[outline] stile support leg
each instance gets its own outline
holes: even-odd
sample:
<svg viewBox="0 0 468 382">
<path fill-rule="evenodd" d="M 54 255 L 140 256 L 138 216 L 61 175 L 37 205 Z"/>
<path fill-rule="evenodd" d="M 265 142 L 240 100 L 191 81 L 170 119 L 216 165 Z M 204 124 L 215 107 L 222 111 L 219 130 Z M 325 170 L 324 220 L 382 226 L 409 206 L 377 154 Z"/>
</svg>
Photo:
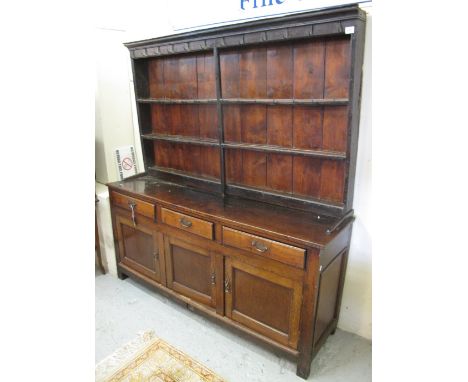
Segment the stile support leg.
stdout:
<svg viewBox="0 0 468 382">
<path fill-rule="evenodd" d="M 117 271 L 118 278 L 121 280 L 124 280 L 129 277 L 125 274 L 119 269 Z"/>
<path fill-rule="evenodd" d="M 310 373 L 311 364 L 312 358 L 312 354 L 300 354 L 297 365 L 296 374 L 298 376 L 306 380 L 309 377 Z"/>
</svg>

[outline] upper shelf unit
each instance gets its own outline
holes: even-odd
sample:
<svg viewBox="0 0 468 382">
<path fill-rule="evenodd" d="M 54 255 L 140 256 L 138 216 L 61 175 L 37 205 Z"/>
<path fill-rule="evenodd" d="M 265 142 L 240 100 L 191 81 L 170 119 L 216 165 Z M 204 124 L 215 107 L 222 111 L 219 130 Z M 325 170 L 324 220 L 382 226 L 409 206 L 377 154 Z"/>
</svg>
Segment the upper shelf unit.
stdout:
<svg viewBox="0 0 468 382">
<path fill-rule="evenodd" d="M 175 176 L 175 180 L 187 178 L 195 188 L 208 181 L 211 190 L 302 208 L 315 205 L 339 216 L 352 208 L 359 109 L 359 94 L 363 46 L 363 12 L 352 5 L 331 11 L 296 15 L 127 44 L 133 59 L 134 82 L 145 163 L 148 170 Z"/>
</svg>

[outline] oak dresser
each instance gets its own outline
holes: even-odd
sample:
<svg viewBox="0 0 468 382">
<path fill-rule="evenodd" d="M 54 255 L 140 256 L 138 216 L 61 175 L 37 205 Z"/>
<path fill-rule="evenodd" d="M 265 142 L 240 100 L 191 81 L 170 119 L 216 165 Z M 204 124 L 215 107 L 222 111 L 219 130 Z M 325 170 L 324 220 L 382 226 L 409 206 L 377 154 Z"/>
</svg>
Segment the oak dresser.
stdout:
<svg viewBox="0 0 468 382">
<path fill-rule="evenodd" d="M 311 361 L 329 335 L 334 333 L 338 320 L 354 215 L 352 207 L 356 161 L 365 24 L 365 12 L 353 5 L 197 31 L 125 44 L 130 51 L 133 69 L 137 110 L 145 168 L 144 173 L 109 185 L 119 278 L 134 277 L 191 308 L 297 359 L 297 374 L 305 379 L 309 375 Z"/>
</svg>

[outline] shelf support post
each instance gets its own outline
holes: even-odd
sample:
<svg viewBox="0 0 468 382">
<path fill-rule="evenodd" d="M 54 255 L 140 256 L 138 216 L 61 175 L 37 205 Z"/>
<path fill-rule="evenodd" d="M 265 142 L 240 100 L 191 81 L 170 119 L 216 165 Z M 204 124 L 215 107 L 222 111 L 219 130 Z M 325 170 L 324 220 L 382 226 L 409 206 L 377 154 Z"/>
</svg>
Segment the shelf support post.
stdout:
<svg viewBox="0 0 468 382">
<path fill-rule="evenodd" d="M 226 187 L 225 162 L 225 153 L 223 145 L 224 141 L 224 134 L 223 111 L 221 99 L 222 97 L 221 78 L 221 74 L 220 61 L 218 47 L 215 46 L 213 51 L 215 67 L 216 94 L 217 113 L 218 121 L 218 138 L 220 154 L 220 159 L 221 193 L 224 199 L 225 195 Z"/>
</svg>

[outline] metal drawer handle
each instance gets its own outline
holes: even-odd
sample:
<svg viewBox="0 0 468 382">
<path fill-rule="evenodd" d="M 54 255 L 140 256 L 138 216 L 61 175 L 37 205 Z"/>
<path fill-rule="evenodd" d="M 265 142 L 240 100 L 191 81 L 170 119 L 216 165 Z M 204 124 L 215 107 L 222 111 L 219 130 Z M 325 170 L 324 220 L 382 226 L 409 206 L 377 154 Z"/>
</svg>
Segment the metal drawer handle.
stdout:
<svg viewBox="0 0 468 382">
<path fill-rule="evenodd" d="M 136 224 L 135 211 L 136 203 L 132 201 L 129 201 L 128 204 L 131 210 L 131 215 L 134 227 L 135 225 L 136 227 L 137 222 Z"/>
<path fill-rule="evenodd" d="M 180 217 L 179 223 L 185 228 L 190 228 L 192 226 L 192 222 L 188 220 L 184 217 L 182 217 L 181 219 Z"/>
<path fill-rule="evenodd" d="M 267 251 L 268 249 L 268 247 L 261 243 L 256 241 L 257 240 L 253 240 L 251 244 L 257 251 L 262 252 L 262 253 Z"/>
</svg>

